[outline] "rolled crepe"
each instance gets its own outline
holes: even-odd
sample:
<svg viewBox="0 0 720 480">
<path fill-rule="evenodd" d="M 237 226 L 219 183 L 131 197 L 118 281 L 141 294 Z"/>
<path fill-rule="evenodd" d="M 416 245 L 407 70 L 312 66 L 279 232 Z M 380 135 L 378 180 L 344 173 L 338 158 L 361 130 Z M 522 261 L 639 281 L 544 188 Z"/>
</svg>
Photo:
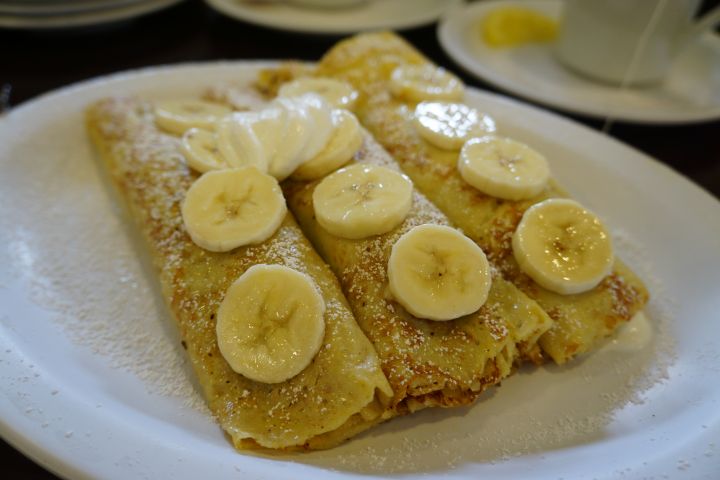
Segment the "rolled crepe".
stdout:
<svg viewBox="0 0 720 480">
<path fill-rule="evenodd" d="M 163 296 L 175 321 L 210 410 L 237 448 L 265 447 L 275 449 L 328 448 L 384 419 L 382 415 L 393 393 L 381 369 L 377 354 L 355 321 L 334 275 L 313 249 L 289 213 L 272 238 L 258 245 L 242 247 L 225 253 L 213 253 L 196 246 L 185 231 L 180 211 L 181 202 L 197 174 L 189 170 L 178 148 L 178 140 L 160 132 L 155 128 L 151 105 L 131 99 L 106 99 L 92 106 L 87 113 L 87 129 L 102 158 L 102 164 L 123 200 L 146 242 L 161 284 Z M 257 264 L 275 264 L 287 266 L 310 276 L 326 300 L 324 344 L 311 364 L 295 377 L 278 384 L 266 384 L 250 380 L 232 370 L 219 351 L 216 335 L 216 312 L 230 284 L 250 267 Z"/>
<path fill-rule="evenodd" d="M 339 43 L 322 58 L 313 74 L 349 81 L 361 95 L 355 111 L 361 122 L 390 153 L 423 194 L 443 211 L 454 225 L 460 228 L 484 250 L 492 264 L 499 268 L 503 276 L 540 304 L 554 321 L 552 328 L 540 338 L 539 343 L 545 353 L 560 365 L 578 354 L 591 350 L 598 341 L 613 333 L 618 326 L 631 318 L 645 306 L 649 296 L 643 282 L 620 260 L 616 258 L 614 269 L 597 287 L 587 292 L 573 295 L 561 295 L 542 288 L 521 271 L 512 254 L 511 237 L 525 210 L 533 204 L 550 197 L 567 196 L 553 181 L 538 197 L 525 201 L 506 201 L 483 194 L 465 182 L 457 171 L 458 153 L 434 147 L 419 136 L 411 122 L 415 104 L 392 96 L 389 86 L 389 77 L 398 65 L 431 63 L 396 34 L 383 32 L 358 35 Z M 270 91 L 278 83 L 277 78 L 288 80 L 287 70 L 279 70 L 287 75 L 268 74 L 261 77 L 261 87 L 268 84 Z"/>
<path fill-rule="evenodd" d="M 495 274 L 487 301 L 477 312 L 449 321 L 433 321 L 414 317 L 389 295 L 387 266 L 392 247 L 400 237 L 414 227 L 423 224 L 449 225 L 448 218 L 416 190 L 411 210 L 404 222 L 388 233 L 357 240 L 344 239 L 330 234 L 317 223 L 311 195 L 319 181 L 307 182 L 288 180 L 282 184 L 288 204 L 306 234 L 337 275 L 359 324 L 377 350 L 384 371 L 394 392 L 390 411 L 392 415 L 407 413 L 426 407 L 467 405 L 488 387 L 497 383 L 511 373 L 521 351 L 532 351 L 538 337 L 550 327 L 551 321 L 540 307 L 499 275 Z M 362 148 L 355 156 L 355 161 L 399 170 L 398 166 L 381 146 L 366 133 Z"/>
</svg>

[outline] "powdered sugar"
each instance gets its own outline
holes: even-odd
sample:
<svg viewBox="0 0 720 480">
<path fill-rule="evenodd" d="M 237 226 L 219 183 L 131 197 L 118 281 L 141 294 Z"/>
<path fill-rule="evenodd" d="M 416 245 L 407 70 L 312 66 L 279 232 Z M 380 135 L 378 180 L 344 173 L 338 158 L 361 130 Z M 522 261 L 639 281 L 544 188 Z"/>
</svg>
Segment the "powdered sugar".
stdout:
<svg viewBox="0 0 720 480">
<path fill-rule="evenodd" d="M 32 302 L 49 311 L 50 315 L 76 344 L 104 357 L 109 365 L 136 374 L 152 393 L 177 397 L 192 408 L 204 409 L 204 403 L 192 386 L 178 337 L 170 323 L 154 282 L 144 271 L 138 252 L 143 250 L 129 239 L 127 227 L 119 216 L 106 188 L 98 177 L 91 153 L 86 145 L 78 152 L 76 140 L 83 126 L 81 118 L 75 118 L 76 124 L 44 130 L 42 139 L 29 135 L 12 153 L 20 162 L 7 162 L 3 165 L 4 187 L 0 192 L 3 211 L 0 221 L 0 240 L 5 248 L 0 253 L 3 264 L 9 267 L 1 273 L 21 279 Z"/>
</svg>

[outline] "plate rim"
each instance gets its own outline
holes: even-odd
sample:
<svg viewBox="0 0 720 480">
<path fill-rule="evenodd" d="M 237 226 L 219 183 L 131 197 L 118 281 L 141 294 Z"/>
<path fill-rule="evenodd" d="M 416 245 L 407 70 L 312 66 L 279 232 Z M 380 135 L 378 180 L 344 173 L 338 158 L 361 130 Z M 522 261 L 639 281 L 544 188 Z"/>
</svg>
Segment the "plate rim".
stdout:
<svg viewBox="0 0 720 480">
<path fill-rule="evenodd" d="M 439 15 L 426 15 L 415 21 L 390 21 L 375 25 L 367 25 L 356 28 L 335 28 L 330 25 L 308 25 L 296 24 L 280 21 L 273 21 L 272 17 L 254 12 L 252 5 L 243 5 L 237 2 L 233 3 L 226 0 L 203 0 L 206 4 L 214 10 L 232 19 L 276 30 L 314 35 L 324 35 L 335 36 L 348 35 L 365 31 L 392 29 L 401 31 L 429 25 L 439 20 L 453 5 L 461 3 L 463 0 L 445 0 L 447 4 Z M 439 4 L 444 0 L 437 0 Z"/>
</svg>

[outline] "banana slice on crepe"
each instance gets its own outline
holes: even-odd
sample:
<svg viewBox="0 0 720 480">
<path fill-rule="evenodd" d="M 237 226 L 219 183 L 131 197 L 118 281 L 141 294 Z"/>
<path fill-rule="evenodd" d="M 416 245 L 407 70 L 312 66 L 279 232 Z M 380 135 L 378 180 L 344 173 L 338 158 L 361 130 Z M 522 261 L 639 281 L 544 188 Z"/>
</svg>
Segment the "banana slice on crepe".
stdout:
<svg viewBox="0 0 720 480">
<path fill-rule="evenodd" d="M 460 79 L 445 69 L 429 65 L 405 65 L 397 67 L 391 74 L 390 87 L 392 94 L 401 99 L 418 102 L 425 100 L 438 100 L 457 101 L 462 99 L 464 95 L 464 85 Z"/>
<path fill-rule="evenodd" d="M 523 143 L 504 137 L 491 135 L 470 139 L 461 149 L 458 164 L 459 173 L 465 181 L 482 192 L 495 197 L 510 200 L 518 200 L 531 198 L 542 192 L 550 178 L 550 171 L 548 163 L 544 156 Z"/>
<path fill-rule="evenodd" d="M 225 252 L 244 245 L 260 243 L 272 236 L 280 225 L 287 211 L 285 201 L 277 181 L 274 177 L 264 174 L 254 167 L 222 170 L 207 172 L 197 179 L 189 189 L 182 204 L 181 211 L 185 227 L 194 243 L 205 249 L 216 252 Z"/>
<path fill-rule="evenodd" d="M 268 172 L 269 164 L 265 150 L 253 127 L 260 117 L 257 112 L 238 112 L 223 118 L 217 123 L 216 129 L 218 149 L 221 155 L 231 167 L 239 168 L 247 166 L 253 166 L 263 173 Z"/>
<path fill-rule="evenodd" d="M 325 306 L 324 300 L 317 287 L 309 276 L 287 267 L 278 265 L 253 265 L 230 286 L 218 310 L 216 328 L 219 350 L 234 371 L 250 379 L 265 383 L 279 383 L 295 376 L 307 367 L 319 351 L 323 341 L 325 326 L 324 318 Z"/>
<path fill-rule="evenodd" d="M 323 77 L 302 77 L 282 85 L 277 93 L 281 97 L 290 97 L 299 96 L 308 93 L 315 93 L 320 95 L 334 107 L 338 108 L 353 109 L 357 101 L 359 94 L 350 84 L 344 81 Z"/>
<path fill-rule="evenodd" d="M 332 111 L 333 133 L 324 149 L 313 158 L 300 165 L 293 174 L 293 178 L 300 180 L 312 180 L 321 178 L 339 168 L 350 161 L 362 145 L 363 140 L 361 127 L 355 115 L 345 109 L 336 109 Z"/>
<path fill-rule="evenodd" d="M 362 164 L 356 164 L 336 171 L 327 176 L 318 184 L 313 193 L 313 204 L 318 223 L 331 234 L 348 239 L 359 239 L 388 232 L 401 223 L 409 212 L 412 205 L 412 183 L 406 176 L 388 168 Z"/>
<path fill-rule="evenodd" d="M 460 103 L 448 102 L 421 102 L 416 107 L 413 118 L 413 122 L 418 132 L 425 140 L 438 147 L 447 150 L 459 150 L 469 138 L 482 136 L 496 132 L 495 121 L 490 117 L 481 113 L 477 110 Z"/>
<path fill-rule="evenodd" d="M 204 173 L 213 170 L 218 170 L 230 167 L 221 153 L 219 148 L 217 134 L 214 132 L 198 128 L 191 128 L 184 133 L 181 140 L 181 147 L 189 166 L 200 173 Z"/>
<path fill-rule="evenodd" d="M 416 317 L 439 321 L 450 320 L 475 312 L 486 302 L 492 281 L 489 264 L 483 251 L 471 240 L 452 227 L 426 224 L 415 227 L 400 238 L 393 247 L 388 264 L 389 287 L 393 296 L 405 309 Z"/>
<path fill-rule="evenodd" d="M 176 99 L 158 102 L 155 107 L 155 123 L 162 129 L 173 134 L 182 135 L 187 130 L 194 127 L 208 129 L 213 129 L 216 123 L 222 118 L 232 112 L 230 108 L 224 105 L 201 100 L 187 99 Z"/>
<path fill-rule="evenodd" d="M 549 199 L 534 205 L 525 212 L 513 236 L 512 243 L 513 254 L 522 270 L 540 285 L 549 290 L 562 294 L 572 294 L 584 292 L 597 286 L 612 270 L 614 258 L 610 236 L 599 218 L 576 201 L 565 199 Z"/>
</svg>

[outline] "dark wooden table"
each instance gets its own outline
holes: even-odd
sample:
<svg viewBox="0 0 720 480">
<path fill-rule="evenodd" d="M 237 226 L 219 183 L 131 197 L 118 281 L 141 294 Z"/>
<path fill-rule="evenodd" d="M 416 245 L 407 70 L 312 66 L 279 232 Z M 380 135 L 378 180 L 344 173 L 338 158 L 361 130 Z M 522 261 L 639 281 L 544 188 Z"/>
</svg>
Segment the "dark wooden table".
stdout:
<svg viewBox="0 0 720 480">
<path fill-rule="evenodd" d="M 319 58 L 338 38 L 293 34 L 256 27 L 227 18 L 206 7 L 200 0 L 189 0 L 168 9 L 130 21 L 98 27 L 51 31 L 29 31 L 0 29 L 0 47 L 1 51 L 0 83 L 12 86 L 11 105 L 17 105 L 47 91 L 81 80 L 126 69 L 180 62 L 225 59 L 284 59 L 291 58 L 311 60 Z M 674 126 L 650 126 L 615 123 L 609 134 L 663 162 L 720 198 L 720 120 L 698 124 Z M 483 82 L 462 74 L 440 47 L 436 39 L 434 25 L 405 32 L 404 36 L 437 63 L 458 72 L 469 85 L 492 91 L 497 90 Z M 42 479 L 57 478 L 0 440 L 0 458 L 4 478 L 23 478 Z M 596 129 L 602 128 L 602 121 L 569 115 L 573 119 Z"/>
</svg>

